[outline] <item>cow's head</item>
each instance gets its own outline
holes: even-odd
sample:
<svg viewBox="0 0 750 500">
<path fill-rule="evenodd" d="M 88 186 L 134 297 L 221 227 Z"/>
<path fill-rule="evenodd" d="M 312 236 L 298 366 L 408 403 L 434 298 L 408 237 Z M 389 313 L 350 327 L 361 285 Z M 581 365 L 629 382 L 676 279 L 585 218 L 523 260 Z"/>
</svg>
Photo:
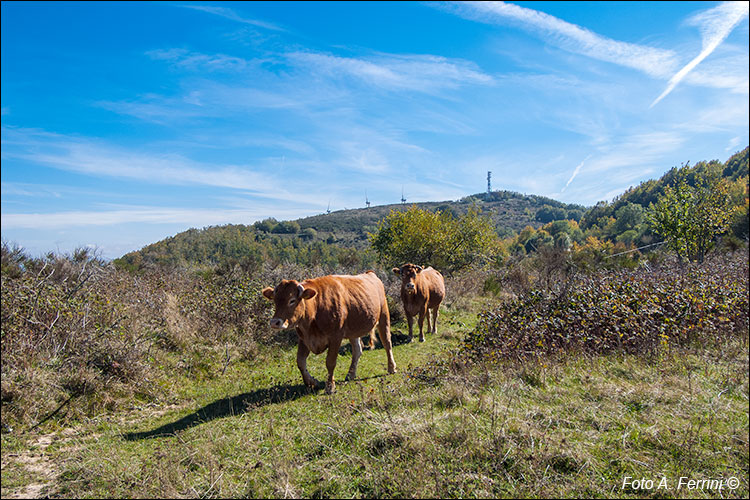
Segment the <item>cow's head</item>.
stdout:
<svg viewBox="0 0 750 500">
<path fill-rule="evenodd" d="M 407 293 L 416 293 L 416 288 L 415 281 L 418 274 L 423 270 L 421 266 L 410 264 L 405 264 L 398 268 L 392 268 L 393 272 L 402 277 L 402 289 L 406 290 Z"/>
<path fill-rule="evenodd" d="M 294 280 L 283 280 L 274 290 L 270 287 L 265 288 L 262 292 L 265 297 L 275 303 L 275 311 L 273 317 L 269 322 L 271 328 L 278 330 L 295 327 L 301 318 L 304 312 L 304 307 L 300 306 L 304 300 L 310 299 L 316 295 L 315 289 L 305 289 L 303 285 Z"/>
</svg>

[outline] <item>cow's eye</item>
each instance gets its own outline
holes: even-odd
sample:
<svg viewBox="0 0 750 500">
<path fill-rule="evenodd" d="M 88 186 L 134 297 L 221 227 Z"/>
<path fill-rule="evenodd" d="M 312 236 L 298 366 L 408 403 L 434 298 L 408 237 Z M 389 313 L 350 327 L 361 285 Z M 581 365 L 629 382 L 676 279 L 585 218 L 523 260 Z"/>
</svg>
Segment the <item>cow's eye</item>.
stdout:
<svg viewBox="0 0 750 500">
<path fill-rule="evenodd" d="M 289 301 L 289 305 L 291 306 L 295 305 L 297 301 L 295 300 L 297 299 L 292 299 Z"/>
</svg>

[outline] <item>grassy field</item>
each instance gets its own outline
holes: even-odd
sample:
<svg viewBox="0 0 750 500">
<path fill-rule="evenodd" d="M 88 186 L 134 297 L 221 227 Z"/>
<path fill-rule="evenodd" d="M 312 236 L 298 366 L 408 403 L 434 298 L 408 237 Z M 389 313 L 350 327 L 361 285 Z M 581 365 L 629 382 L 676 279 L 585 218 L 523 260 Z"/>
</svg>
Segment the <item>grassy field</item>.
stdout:
<svg viewBox="0 0 750 500">
<path fill-rule="evenodd" d="M 404 324 L 393 325 L 398 374 L 387 376 L 384 350 L 364 351 L 356 381 L 338 384 L 332 397 L 303 387 L 295 364 L 295 347 L 261 347 L 251 356 L 241 356 L 220 346 L 204 351 L 202 359 L 187 360 L 174 353 L 155 358 L 154 383 L 168 385 L 170 398 L 142 405 L 136 397 L 130 406 L 75 420 L 51 419 L 30 432 L 2 433 L 2 497 L 16 497 L 279 497 L 552 497 L 744 498 L 748 497 L 748 338 L 728 340 L 719 346 L 644 355 L 575 356 L 538 363 L 503 362 L 493 365 L 464 366 L 459 355 L 464 334 L 474 327 L 481 304 L 478 299 L 466 307 L 443 310 L 439 333 L 422 343 L 403 344 Z M 308 369 L 315 378 L 324 379 L 325 356 L 310 356 Z M 344 347 L 337 364 L 336 379 L 343 381 L 351 357 Z M 686 480 L 725 480 L 720 491 L 716 482 L 689 489 Z M 739 479 L 733 490 L 730 478 Z"/>
</svg>

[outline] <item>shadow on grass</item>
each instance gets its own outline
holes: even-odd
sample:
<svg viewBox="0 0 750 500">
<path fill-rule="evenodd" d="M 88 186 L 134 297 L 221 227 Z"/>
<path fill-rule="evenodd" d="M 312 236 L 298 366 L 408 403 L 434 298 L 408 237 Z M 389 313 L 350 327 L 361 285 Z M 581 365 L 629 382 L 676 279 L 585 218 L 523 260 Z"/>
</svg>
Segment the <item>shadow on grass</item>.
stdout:
<svg viewBox="0 0 750 500">
<path fill-rule="evenodd" d="M 126 441 L 133 441 L 173 435 L 178 432 L 215 419 L 242 414 L 247 412 L 254 408 L 271 404 L 292 401 L 320 390 L 323 384 L 313 390 L 302 384 L 294 385 L 285 384 L 268 388 L 260 389 L 232 397 L 224 398 L 216 401 L 172 423 L 166 424 L 150 431 L 123 434 Z"/>
<path fill-rule="evenodd" d="M 397 331 L 391 331 L 391 338 L 392 346 L 396 346 L 409 343 L 407 334 L 403 334 Z M 351 355 L 351 344 L 347 342 L 339 348 L 339 355 Z M 369 335 L 362 338 L 364 352 L 371 350 L 369 347 Z M 383 349 L 382 345 L 376 332 L 375 350 Z M 417 335 L 415 339 L 419 336 Z"/>
<path fill-rule="evenodd" d="M 232 397 L 220 399 L 176 421 L 159 427 L 150 431 L 123 434 L 124 439 L 128 441 L 135 441 L 159 437 L 172 436 L 179 432 L 203 423 L 216 419 L 243 414 L 255 408 L 271 404 L 279 403 L 296 400 L 304 396 L 316 393 L 325 388 L 325 382 L 319 382 L 317 387 L 313 389 L 302 384 L 294 385 L 286 384 L 258 390 Z M 361 381 L 385 377 L 385 373 L 368 377 L 355 379 Z M 338 385 L 350 383 L 350 381 L 336 381 Z"/>
</svg>

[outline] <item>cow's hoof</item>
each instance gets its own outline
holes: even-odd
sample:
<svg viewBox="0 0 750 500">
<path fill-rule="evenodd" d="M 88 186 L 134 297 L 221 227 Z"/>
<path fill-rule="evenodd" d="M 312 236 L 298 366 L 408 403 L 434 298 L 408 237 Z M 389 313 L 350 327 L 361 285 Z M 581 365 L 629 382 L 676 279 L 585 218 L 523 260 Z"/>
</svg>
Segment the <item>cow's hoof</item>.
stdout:
<svg viewBox="0 0 750 500">
<path fill-rule="evenodd" d="M 420 342 L 424 342 L 425 341 L 425 337 L 424 336 L 420 336 L 419 340 Z"/>
<path fill-rule="evenodd" d="M 345 376 L 345 381 L 351 381 L 356 379 L 356 374 L 348 373 L 346 377 Z"/>
<path fill-rule="evenodd" d="M 336 391 L 335 387 L 335 383 L 329 383 L 331 384 L 326 384 L 325 393 L 329 395 L 335 392 Z"/>
</svg>

